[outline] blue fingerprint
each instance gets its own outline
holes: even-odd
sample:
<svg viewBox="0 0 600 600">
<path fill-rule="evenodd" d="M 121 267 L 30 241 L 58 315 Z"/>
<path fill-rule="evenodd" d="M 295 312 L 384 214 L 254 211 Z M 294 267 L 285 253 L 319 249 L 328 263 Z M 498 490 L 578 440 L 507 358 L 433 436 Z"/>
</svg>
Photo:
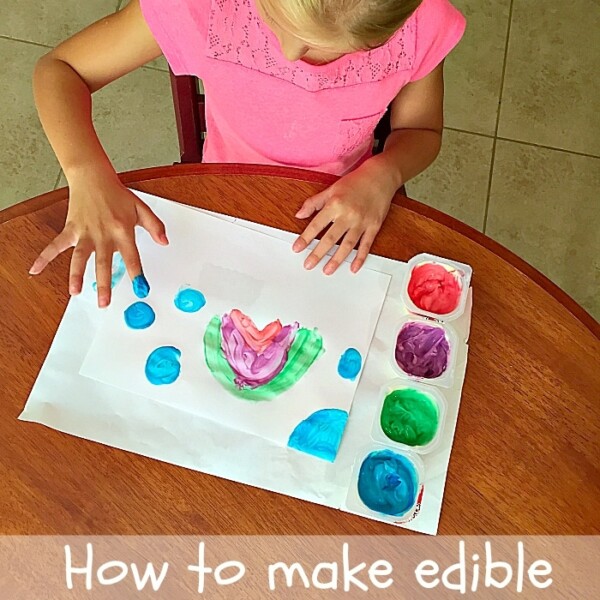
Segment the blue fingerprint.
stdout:
<svg viewBox="0 0 600 600">
<path fill-rule="evenodd" d="M 175 297 L 174 302 L 176 307 L 183 312 L 192 313 L 198 311 L 205 306 L 206 302 L 205 296 L 199 291 L 192 288 L 185 287 L 180 289 Z"/>
<path fill-rule="evenodd" d="M 401 516 L 411 509 L 415 503 L 419 485 L 419 476 L 413 464 L 407 457 L 386 449 L 372 452 L 365 458 L 361 466 L 358 478 L 358 493 L 361 499 L 367 507 L 374 511 L 393 516 Z"/>
<path fill-rule="evenodd" d="M 146 278 L 143 273 L 133 278 L 132 285 L 134 293 L 137 297 L 142 299 L 147 297 L 150 291 L 150 287 L 148 282 Z"/>
<path fill-rule="evenodd" d="M 181 352 L 177 348 L 170 346 L 163 346 L 154 350 L 149 356 L 146 363 L 145 372 L 146 376 L 150 383 L 157 385 L 172 384 L 178 377 L 181 369 L 180 362 Z"/>
<path fill-rule="evenodd" d="M 120 253 L 116 252 L 113 256 L 112 264 L 111 285 L 111 289 L 115 287 L 120 281 L 123 277 L 126 271 L 126 267 L 124 262 Z M 97 283 L 95 280 L 92 284 L 92 288 L 96 293 L 97 289 Z"/>
<path fill-rule="evenodd" d="M 146 302 L 135 302 L 124 311 L 124 318 L 127 326 L 133 329 L 144 329 L 149 327 L 155 322 L 155 312 Z"/>
<path fill-rule="evenodd" d="M 312 413 L 309 417 L 298 424 L 292 433 L 288 441 L 288 446 L 295 449 L 315 456 L 331 462 L 335 460 L 348 418 L 348 412 L 338 409 L 323 409 Z"/>
<path fill-rule="evenodd" d="M 362 358 L 360 352 L 354 348 L 349 348 L 341 355 L 338 366 L 338 373 L 342 378 L 354 381 L 361 370 L 362 362 Z"/>
</svg>

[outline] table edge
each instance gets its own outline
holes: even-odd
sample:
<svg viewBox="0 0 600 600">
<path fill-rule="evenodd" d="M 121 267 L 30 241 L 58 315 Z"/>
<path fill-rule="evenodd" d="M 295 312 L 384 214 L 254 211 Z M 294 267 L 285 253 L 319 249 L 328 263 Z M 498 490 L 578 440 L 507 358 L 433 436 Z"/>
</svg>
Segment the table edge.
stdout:
<svg viewBox="0 0 600 600">
<path fill-rule="evenodd" d="M 395 203 L 424 217 L 435 221 L 455 231 L 488 250 L 518 270 L 547 292 L 594 334 L 600 340 L 600 323 L 596 320 L 566 292 L 531 265 L 503 245 L 467 224 L 437 209 L 405 196 L 397 195 Z M 335 182 L 339 177 L 330 174 L 302 169 L 263 165 L 228 163 L 206 163 L 202 164 L 179 164 L 146 168 L 119 173 L 119 177 L 124 184 L 130 185 L 167 177 L 187 176 L 207 174 L 212 175 L 258 175 L 291 179 L 329 185 Z M 68 187 L 63 187 L 21 202 L 0 211 L 0 226 L 15 218 L 35 212 L 68 197 Z"/>
</svg>

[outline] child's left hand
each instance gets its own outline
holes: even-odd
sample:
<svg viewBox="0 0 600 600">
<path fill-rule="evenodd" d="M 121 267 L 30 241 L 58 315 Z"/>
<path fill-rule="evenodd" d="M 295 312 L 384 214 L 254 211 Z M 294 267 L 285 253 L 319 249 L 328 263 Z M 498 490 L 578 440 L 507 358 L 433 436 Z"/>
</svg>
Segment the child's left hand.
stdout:
<svg viewBox="0 0 600 600">
<path fill-rule="evenodd" d="M 301 252 L 326 228 L 331 225 L 304 263 L 305 269 L 313 269 L 336 243 L 340 243 L 339 247 L 326 264 L 323 271 L 327 276 L 333 274 L 360 240 L 357 254 L 351 265 L 351 271 L 355 273 L 361 268 L 367 257 L 372 244 L 387 215 L 394 194 L 399 187 L 391 177 L 375 167 L 367 161 L 356 170 L 344 176 L 327 189 L 306 200 L 295 216 L 304 220 L 319 211 L 305 230 L 295 242 L 292 248 L 294 252 Z"/>
</svg>

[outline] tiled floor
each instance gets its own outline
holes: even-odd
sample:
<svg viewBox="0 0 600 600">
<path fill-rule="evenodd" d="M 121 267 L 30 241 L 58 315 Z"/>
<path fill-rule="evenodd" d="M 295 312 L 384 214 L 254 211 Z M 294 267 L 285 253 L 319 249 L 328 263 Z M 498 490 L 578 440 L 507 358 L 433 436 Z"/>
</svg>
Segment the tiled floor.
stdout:
<svg viewBox="0 0 600 600">
<path fill-rule="evenodd" d="M 446 132 L 443 150 L 436 164 L 408 185 L 410 196 L 433 205 L 487 233 L 540 269 L 600 319 L 600 98 L 598 76 L 600 69 L 600 47 L 596 33 L 600 30 L 600 6 L 596 0 L 453 0 L 469 19 L 465 39 L 446 62 Z M 102 16 L 117 9 L 124 0 L 2 0 L 0 24 L 0 127 L 3 143 L 0 149 L 0 208 L 64 184 L 59 167 L 39 125 L 31 95 L 31 73 L 36 59 L 59 41 Z M 98 132 L 118 171 L 176 161 L 177 144 L 166 64 L 162 58 L 100 91 L 95 99 L 94 115 Z"/>
</svg>

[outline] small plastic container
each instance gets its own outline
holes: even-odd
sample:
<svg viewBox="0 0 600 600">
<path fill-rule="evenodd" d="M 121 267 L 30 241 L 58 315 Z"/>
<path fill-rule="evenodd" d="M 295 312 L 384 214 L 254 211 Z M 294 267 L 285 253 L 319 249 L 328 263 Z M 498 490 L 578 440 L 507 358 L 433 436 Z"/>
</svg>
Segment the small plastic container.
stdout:
<svg viewBox="0 0 600 600">
<path fill-rule="evenodd" d="M 454 380 L 457 356 L 459 347 L 459 339 L 457 333 L 450 325 L 423 317 L 416 315 L 405 315 L 398 323 L 395 329 L 390 357 L 392 366 L 399 377 L 412 381 L 421 382 L 446 388 L 452 387 Z M 403 328 L 410 323 L 417 323 L 443 330 L 446 339 L 448 343 L 449 349 L 446 366 L 442 374 L 435 377 L 430 377 L 422 375 L 416 375 L 404 370 L 398 362 L 396 358 L 396 351 L 398 338 Z"/>
<path fill-rule="evenodd" d="M 344 508 L 355 514 L 369 517 L 396 525 L 404 524 L 414 519 L 420 511 L 424 490 L 425 471 L 422 459 L 416 454 L 409 451 L 401 450 L 374 443 L 359 449 L 355 459 L 352 475 L 345 502 Z M 402 499 L 403 493 L 406 489 L 399 486 L 414 485 L 414 495 L 413 501 L 400 507 L 399 514 L 392 514 L 369 507 L 359 492 L 359 478 L 362 466 L 366 461 L 375 459 L 387 460 L 391 466 L 399 463 L 407 468 L 396 472 L 392 469 L 386 470 L 386 478 L 397 476 L 396 482 L 399 488 L 395 493 L 390 486 L 390 481 L 386 482 L 385 489 L 377 489 L 376 485 L 370 488 L 372 492 L 368 496 L 383 504 L 386 500 L 398 498 Z M 404 476 L 408 472 L 415 477 L 407 484 L 404 480 Z M 398 505 L 404 504 L 401 499 Z"/>
<path fill-rule="evenodd" d="M 443 322 L 448 322 L 456 319 L 462 315 L 465 309 L 472 275 L 472 268 L 468 265 L 426 253 L 422 253 L 409 260 L 402 292 L 402 298 L 409 312 L 415 314 L 425 316 Z M 409 289 L 415 268 L 430 264 L 441 266 L 454 277 L 460 288 L 460 292 L 458 298 L 455 308 L 447 312 L 436 312 L 422 308 L 415 303 L 409 294 Z"/>
<path fill-rule="evenodd" d="M 389 382 L 381 388 L 379 405 L 373 423 L 371 433 L 372 439 L 397 449 L 424 455 L 432 452 L 439 446 L 445 425 L 447 410 L 447 403 L 443 394 L 435 387 L 405 380 L 397 379 Z M 419 444 L 417 439 L 414 444 L 407 439 L 403 441 L 394 439 L 387 434 L 382 423 L 382 415 L 387 397 L 394 393 L 403 391 L 408 392 L 408 400 L 410 404 L 411 396 L 410 392 L 416 392 L 419 402 L 424 396 L 437 408 L 437 425 L 434 435 L 428 441 Z M 406 438 L 426 435 L 427 422 L 419 428 L 419 417 L 423 418 L 422 414 L 415 412 L 413 420 L 409 421 Z"/>
</svg>

